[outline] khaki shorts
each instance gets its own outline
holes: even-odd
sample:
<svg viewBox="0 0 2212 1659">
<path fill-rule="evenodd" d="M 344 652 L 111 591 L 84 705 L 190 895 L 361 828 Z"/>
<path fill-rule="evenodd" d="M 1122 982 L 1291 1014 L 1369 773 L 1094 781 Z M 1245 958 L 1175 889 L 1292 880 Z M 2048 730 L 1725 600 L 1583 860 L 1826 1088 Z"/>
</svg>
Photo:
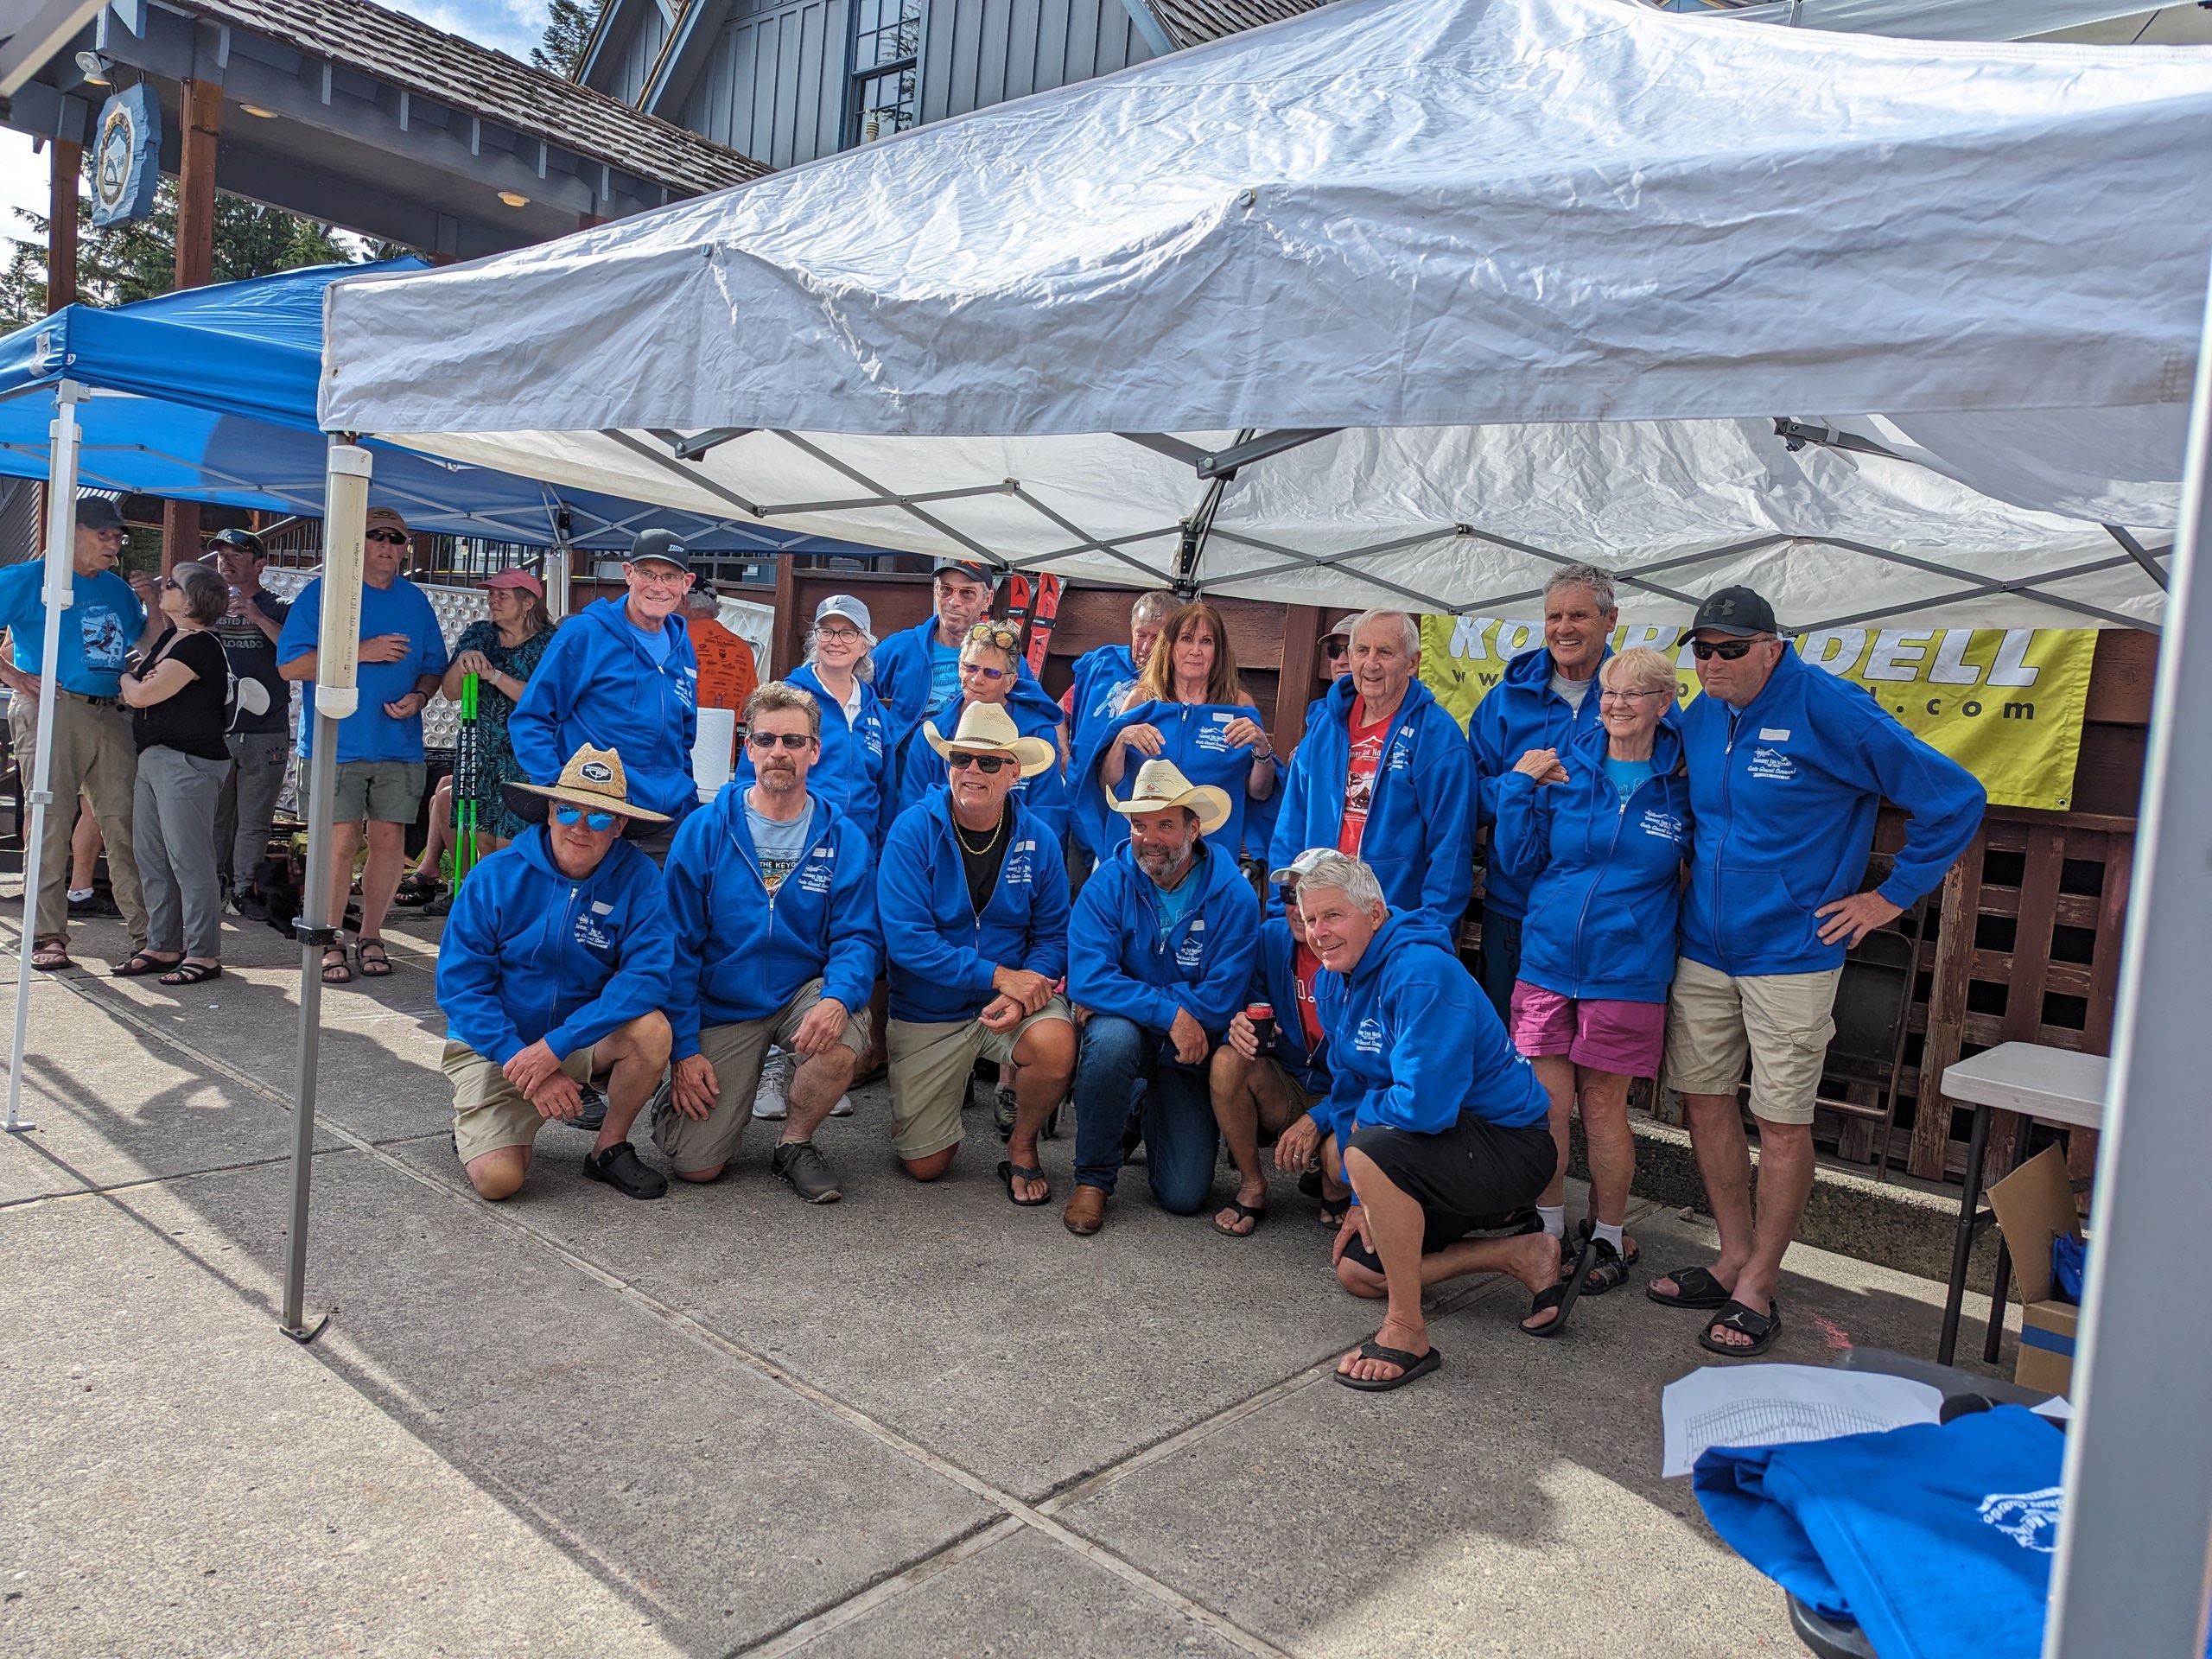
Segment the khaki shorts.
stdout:
<svg viewBox="0 0 2212 1659">
<path fill-rule="evenodd" d="M 532 1103 L 508 1080 L 499 1065 L 462 1043 L 448 1039 L 444 1047 L 442 1066 L 454 1089 L 454 1141 L 463 1166 L 486 1154 L 505 1147 L 531 1147 L 545 1120 Z M 591 1081 L 593 1049 L 582 1047 L 567 1057 L 561 1068 L 581 1084 Z"/>
<path fill-rule="evenodd" d="M 332 817 L 337 824 L 382 822 L 411 824 L 418 818 L 428 773 L 425 763 L 393 760 L 365 760 L 336 764 Z"/>
<path fill-rule="evenodd" d="M 703 1171 L 722 1166 L 736 1153 L 745 1125 L 750 1119 L 766 1053 L 772 1046 L 790 1049 L 800 1024 L 821 1001 L 824 981 L 817 976 L 803 986 L 777 1014 L 755 1020 L 705 1027 L 700 1033 L 700 1052 L 715 1071 L 719 1092 L 707 1118 L 693 1120 L 665 1103 L 656 1115 L 652 1138 L 679 1172 Z M 851 1011 L 839 1042 L 864 1060 L 869 1049 L 869 1017 L 866 1004 Z"/>
<path fill-rule="evenodd" d="M 1734 1095 L 1748 1057 L 1751 1063 L 1751 1108 L 1757 1118 L 1783 1125 L 1811 1124 L 1828 1044 L 1835 1033 L 1833 1007 L 1842 969 L 1797 974 L 1732 976 L 1687 957 L 1680 957 L 1668 1001 L 1664 1069 L 1667 1086 L 1688 1094 Z"/>
<path fill-rule="evenodd" d="M 1309 1093 L 1279 1061 L 1272 1058 L 1263 1058 L 1262 1063 L 1268 1070 L 1289 1107 L 1289 1115 L 1285 1123 L 1294 1123 L 1300 1116 L 1308 1115 L 1322 1097 Z"/>
<path fill-rule="evenodd" d="M 1055 994 L 1040 1011 L 1028 1016 L 1009 1033 L 992 1032 L 977 1020 L 943 1022 L 888 1021 L 887 1033 L 893 1118 L 892 1148 L 900 1159 L 912 1162 L 957 1144 L 962 1138 L 961 1114 L 973 1067 L 979 1058 L 1007 1065 L 1021 1036 L 1039 1022 L 1055 1020 L 1073 1026 L 1070 1006 L 1063 996 Z"/>
</svg>

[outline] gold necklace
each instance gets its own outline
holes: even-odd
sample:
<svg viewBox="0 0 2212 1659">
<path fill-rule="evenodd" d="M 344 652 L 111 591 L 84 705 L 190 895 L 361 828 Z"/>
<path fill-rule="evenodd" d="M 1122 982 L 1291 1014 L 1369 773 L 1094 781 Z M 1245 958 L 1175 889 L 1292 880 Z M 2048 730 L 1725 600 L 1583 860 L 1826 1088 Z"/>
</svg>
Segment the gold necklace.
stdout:
<svg viewBox="0 0 2212 1659">
<path fill-rule="evenodd" d="M 967 833 L 956 818 L 954 823 L 956 834 L 963 850 L 971 855 L 979 857 L 990 851 L 995 844 L 1005 826 L 1006 817 L 1002 812 L 998 823 L 993 828 L 989 836 L 982 846 L 976 846 L 968 840 Z"/>
</svg>

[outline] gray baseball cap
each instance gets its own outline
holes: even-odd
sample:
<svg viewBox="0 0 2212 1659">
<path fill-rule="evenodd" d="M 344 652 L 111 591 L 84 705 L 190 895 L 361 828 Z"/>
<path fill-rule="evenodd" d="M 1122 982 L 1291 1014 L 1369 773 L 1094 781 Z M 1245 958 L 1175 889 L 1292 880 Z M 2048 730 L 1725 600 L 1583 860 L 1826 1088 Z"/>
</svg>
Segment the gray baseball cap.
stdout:
<svg viewBox="0 0 2212 1659">
<path fill-rule="evenodd" d="M 865 604 L 851 594 L 833 594 L 821 601 L 815 612 L 814 621 L 817 626 L 827 617 L 835 615 L 850 622 L 863 634 L 873 635 L 870 614 Z"/>
<path fill-rule="evenodd" d="M 1333 847 L 1315 847 L 1308 849 L 1298 855 L 1288 867 L 1270 871 L 1268 878 L 1271 883 L 1279 886 L 1301 880 L 1319 860 L 1337 851 Z"/>
</svg>

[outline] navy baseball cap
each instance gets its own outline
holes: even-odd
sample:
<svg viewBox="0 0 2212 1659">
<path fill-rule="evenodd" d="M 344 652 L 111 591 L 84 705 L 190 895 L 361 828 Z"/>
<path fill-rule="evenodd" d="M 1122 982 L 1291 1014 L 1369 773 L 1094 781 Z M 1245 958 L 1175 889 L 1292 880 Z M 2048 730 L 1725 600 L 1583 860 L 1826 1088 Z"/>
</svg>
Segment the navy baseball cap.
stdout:
<svg viewBox="0 0 2212 1659">
<path fill-rule="evenodd" d="M 125 523 L 116 501 L 105 496 L 86 495 L 78 499 L 75 510 L 75 522 L 79 528 L 97 531 L 125 529 Z"/>
<path fill-rule="evenodd" d="M 1762 634 L 1782 635 L 1770 603 L 1751 588 L 1732 585 L 1718 590 L 1701 601 L 1690 627 L 1689 634 L 1707 631 L 1746 638 Z"/>
<path fill-rule="evenodd" d="M 995 588 L 1000 575 L 994 568 L 980 562 L 939 558 L 933 563 L 932 577 L 948 572 L 956 572 L 987 587 Z"/>
<path fill-rule="evenodd" d="M 635 563 L 651 560 L 666 563 L 687 572 L 690 568 L 690 556 L 688 549 L 674 533 L 664 529 L 647 529 L 636 534 L 627 557 L 627 563 Z"/>
</svg>

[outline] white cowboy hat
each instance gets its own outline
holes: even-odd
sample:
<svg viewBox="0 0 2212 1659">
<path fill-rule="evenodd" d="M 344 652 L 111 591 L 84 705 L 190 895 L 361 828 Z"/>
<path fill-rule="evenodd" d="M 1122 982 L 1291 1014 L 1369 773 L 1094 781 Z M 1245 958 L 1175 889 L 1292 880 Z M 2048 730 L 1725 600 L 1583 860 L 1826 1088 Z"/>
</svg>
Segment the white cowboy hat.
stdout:
<svg viewBox="0 0 2212 1659">
<path fill-rule="evenodd" d="M 1113 810 L 1126 816 L 1157 812 L 1180 806 L 1195 813 L 1201 834 L 1211 834 L 1227 823 L 1233 807 L 1227 791 L 1211 785 L 1192 785 L 1171 760 L 1155 759 L 1146 761 L 1139 769 L 1130 799 L 1109 801 Z"/>
<path fill-rule="evenodd" d="M 1022 779 L 1035 778 L 1058 763 L 1057 747 L 1043 740 L 1021 735 L 1002 705 L 973 702 L 965 707 L 951 740 L 943 738 L 934 722 L 925 721 L 922 731 L 934 751 L 947 757 L 955 749 L 969 753 L 1005 753 L 1015 757 Z"/>
</svg>

